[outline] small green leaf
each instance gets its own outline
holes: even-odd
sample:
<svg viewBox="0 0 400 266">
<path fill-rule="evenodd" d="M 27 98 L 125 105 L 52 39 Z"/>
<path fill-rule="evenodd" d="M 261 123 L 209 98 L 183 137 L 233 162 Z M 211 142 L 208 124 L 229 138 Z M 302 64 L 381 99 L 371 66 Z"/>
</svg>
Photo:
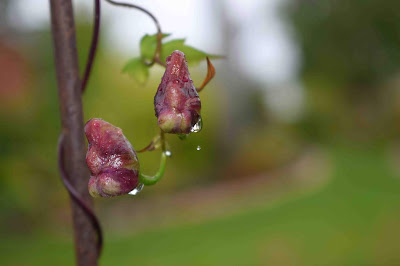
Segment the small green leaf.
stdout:
<svg viewBox="0 0 400 266">
<path fill-rule="evenodd" d="M 131 60 L 127 62 L 127 63 L 122 70 L 123 73 L 126 73 L 136 80 L 137 82 L 142 83 L 142 84 L 146 82 L 149 76 L 149 67 L 143 62 L 142 58 L 135 58 Z"/>
<path fill-rule="evenodd" d="M 157 44 L 157 35 L 159 34 L 149 35 L 147 34 L 143 36 L 140 42 L 140 49 L 141 55 L 144 60 L 151 61 L 153 58 L 156 50 Z M 170 35 L 171 34 L 164 34 L 163 33 L 162 38 L 164 38 Z"/>
<path fill-rule="evenodd" d="M 173 51 L 178 50 L 182 51 L 185 55 L 187 61 L 189 65 L 195 65 L 206 59 L 207 56 L 211 59 L 216 58 L 220 58 L 220 56 L 208 54 L 202 51 L 198 50 L 197 49 L 187 45 L 185 45 L 185 39 L 176 39 L 165 43 L 162 46 L 161 59 L 164 63 L 165 61 L 167 56 L 169 56 Z"/>
<path fill-rule="evenodd" d="M 164 63 L 166 60 L 167 56 L 169 56 L 173 51 L 178 50 L 182 51 L 185 55 L 189 65 L 195 65 L 209 57 L 210 59 L 214 59 L 221 58 L 221 56 L 208 54 L 204 52 L 192 47 L 185 44 L 185 39 L 175 39 L 170 41 L 169 41 L 162 44 L 162 49 L 160 59 Z M 142 59 L 146 61 L 151 61 L 153 58 L 156 50 L 157 44 L 157 34 L 151 35 L 146 35 L 142 37 L 140 44 L 140 50 Z M 163 34 L 162 37 L 163 38 L 170 36 L 170 34 Z"/>
</svg>

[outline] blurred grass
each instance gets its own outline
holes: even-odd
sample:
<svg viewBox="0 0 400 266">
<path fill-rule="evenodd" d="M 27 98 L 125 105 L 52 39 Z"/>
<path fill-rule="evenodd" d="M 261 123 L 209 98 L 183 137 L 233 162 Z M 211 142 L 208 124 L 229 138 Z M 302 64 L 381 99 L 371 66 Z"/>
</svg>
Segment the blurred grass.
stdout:
<svg viewBox="0 0 400 266">
<path fill-rule="evenodd" d="M 302 265 L 400 265 L 400 246 L 396 243 L 400 236 L 399 188 L 400 180 L 390 172 L 384 148 L 374 146 L 352 147 L 348 146 L 330 147 L 334 166 L 332 181 L 320 191 L 296 200 L 286 201 L 272 207 L 267 203 L 255 209 L 242 210 L 242 214 L 214 220 L 199 224 L 190 224 L 162 229 L 154 229 L 134 235 L 127 234 L 125 238 L 115 238 L 106 231 L 106 244 L 101 261 L 102 265 Z M 0 245 L 2 265 L 73 265 L 73 247 L 70 239 L 40 234 L 30 237 L 2 239 Z"/>
</svg>

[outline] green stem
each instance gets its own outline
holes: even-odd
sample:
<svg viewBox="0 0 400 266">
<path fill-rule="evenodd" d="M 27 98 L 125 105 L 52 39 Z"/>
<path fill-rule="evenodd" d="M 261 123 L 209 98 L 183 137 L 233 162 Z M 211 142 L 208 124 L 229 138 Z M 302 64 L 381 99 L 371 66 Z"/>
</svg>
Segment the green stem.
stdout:
<svg viewBox="0 0 400 266">
<path fill-rule="evenodd" d="M 164 175 L 166 164 L 166 160 L 167 156 L 164 151 L 161 153 L 161 157 L 160 166 L 158 171 L 154 176 L 150 176 L 144 175 L 141 173 L 139 173 L 139 181 L 145 185 L 149 186 L 152 185 L 156 184 L 162 177 Z"/>
<path fill-rule="evenodd" d="M 160 131 L 160 136 L 161 144 L 162 152 L 164 153 L 166 152 L 166 148 L 165 135 L 163 131 L 161 129 Z"/>
</svg>

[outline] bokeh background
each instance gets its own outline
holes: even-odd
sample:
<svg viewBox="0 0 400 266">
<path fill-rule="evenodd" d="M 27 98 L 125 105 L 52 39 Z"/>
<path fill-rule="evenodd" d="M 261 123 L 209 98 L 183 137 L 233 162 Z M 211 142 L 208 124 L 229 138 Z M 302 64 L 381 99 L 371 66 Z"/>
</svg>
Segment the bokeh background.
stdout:
<svg viewBox="0 0 400 266">
<path fill-rule="evenodd" d="M 95 200 L 95 206 L 105 232 L 105 246 L 100 265 L 400 265 L 400 126 L 400 2 L 396 0 L 377 1 L 355 0 L 263 0 L 231 1 L 193 0 L 149 1 L 139 0 L 134 2 L 152 11 L 159 19 L 163 30 L 176 38 L 186 38 L 188 44 L 212 54 L 226 55 L 226 59 L 213 61 L 218 75 L 201 94 L 204 129 L 183 141 L 168 135 L 168 142 L 172 155 L 163 180 L 154 187 L 146 187 L 139 195 Z M 2 265 L 74 265 L 71 215 L 67 193 L 61 183 L 56 164 L 56 145 L 60 127 L 59 111 L 49 19 L 49 5 L 47 0 L 1 0 L 0 5 L 0 254 Z M 147 84 L 139 84 L 120 70 L 128 60 L 139 55 L 139 40 L 145 34 L 156 33 L 152 21 L 142 13 L 112 6 L 104 1 L 102 11 L 101 43 L 88 89 L 83 98 L 85 119 L 100 117 L 121 128 L 136 149 L 144 147 L 158 131 L 152 101 L 164 69 L 154 66 Z M 93 2 L 74 0 L 80 64 L 82 70 L 90 44 Z M 159 152 L 139 154 L 142 170 L 146 173 L 156 172 L 159 161 Z M 206 72 L 205 62 L 189 70 L 196 85 L 200 84 Z"/>
</svg>

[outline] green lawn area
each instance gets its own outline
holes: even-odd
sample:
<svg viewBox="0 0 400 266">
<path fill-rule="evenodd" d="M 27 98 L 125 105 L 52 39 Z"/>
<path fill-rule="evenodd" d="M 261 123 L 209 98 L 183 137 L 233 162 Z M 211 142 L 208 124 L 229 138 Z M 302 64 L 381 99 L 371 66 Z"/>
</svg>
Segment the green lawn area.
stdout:
<svg viewBox="0 0 400 266">
<path fill-rule="evenodd" d="M 400 178 L 391 173 L 385 151 L 380 148 L 330 148 L 333 161 L 333 170 L 331 182 L 324 188 L 316 192 L 272 206 L 266 203 L 255 209 L 243 210 L 240 214 L 216 219 L 199 224 L 195 224 L 152 230 L 122 238 L 115 238 L 111 235 L 106 234 L 106 241 L 100 265 L 400 265 L 400 246 L 397 241 L 400 237 Z M 52 237 L 20 238 L 2 239 L 0 245 L 2 265 L 73 265 L 73 253 L 71 241 Z"/>
</svg>

